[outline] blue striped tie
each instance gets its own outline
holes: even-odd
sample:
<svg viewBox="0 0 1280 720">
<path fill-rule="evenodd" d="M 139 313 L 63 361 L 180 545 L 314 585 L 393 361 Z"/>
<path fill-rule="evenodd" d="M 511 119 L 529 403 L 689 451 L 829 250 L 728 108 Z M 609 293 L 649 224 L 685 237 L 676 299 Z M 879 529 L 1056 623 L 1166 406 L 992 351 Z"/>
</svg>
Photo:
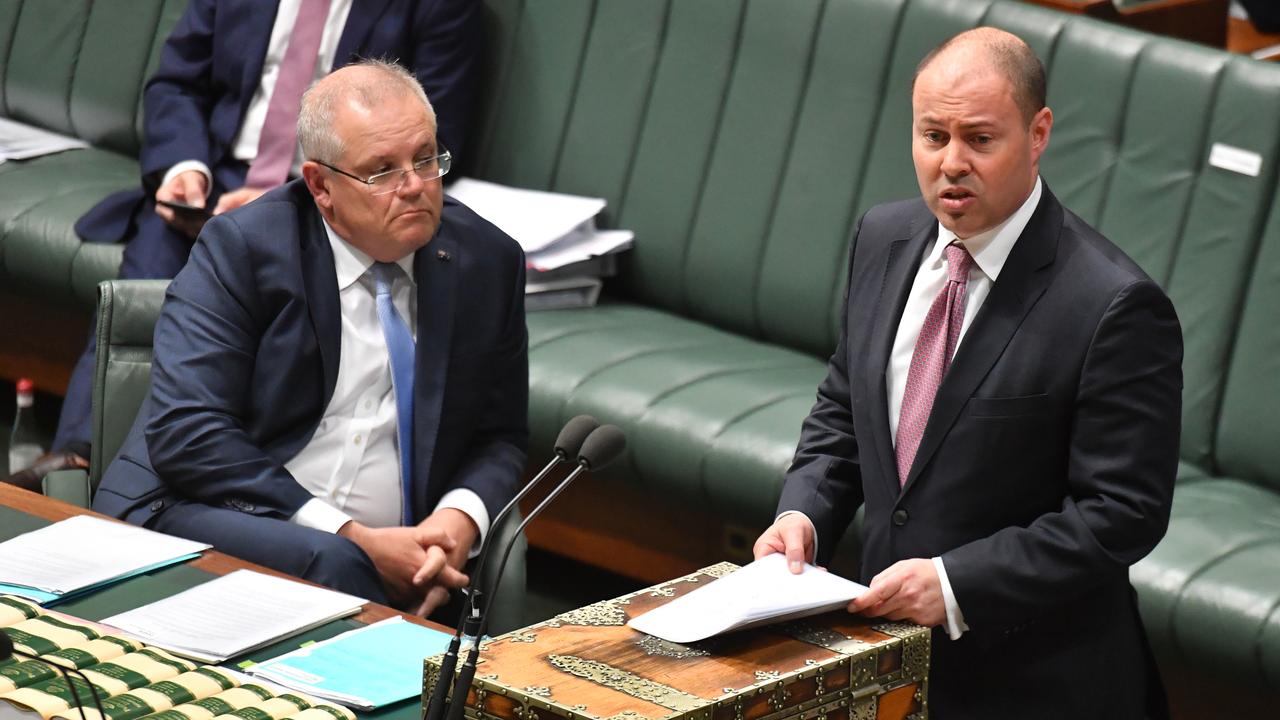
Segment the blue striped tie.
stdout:
<svg viewBox="0 0 1280 720">
<path fill-rule="evenodd" d="M 415 342 L 404 319 L 395 308 L 392 297 L 392 285 L 395 278 L 403 274 L 399 266 L 393 263 L 376 262 L 372 268 L 375 280 L 377 312 L 389 352 L 397 410 L 402 494 L 402 519 L 404 526 L 413 526 L 411 485 L 413 473 L 413 415 Z"/>
</svg>

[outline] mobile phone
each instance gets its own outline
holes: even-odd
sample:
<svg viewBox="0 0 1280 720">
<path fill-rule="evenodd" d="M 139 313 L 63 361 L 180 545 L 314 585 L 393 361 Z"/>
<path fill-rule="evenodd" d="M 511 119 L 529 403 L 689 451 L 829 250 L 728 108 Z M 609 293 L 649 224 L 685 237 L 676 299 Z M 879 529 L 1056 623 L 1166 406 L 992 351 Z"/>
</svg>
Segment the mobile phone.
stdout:
<svg viewBox="0 0 1280 720">
<path fill-rule="evenodd" d="M 173 210 L 179 216 L 186 220 L 206 221 L 212 217 L 212 213 L 209 209 L 194 206 L 174 201 L 162 200 L 157 200 L 158 203 Z"/>
</svg>

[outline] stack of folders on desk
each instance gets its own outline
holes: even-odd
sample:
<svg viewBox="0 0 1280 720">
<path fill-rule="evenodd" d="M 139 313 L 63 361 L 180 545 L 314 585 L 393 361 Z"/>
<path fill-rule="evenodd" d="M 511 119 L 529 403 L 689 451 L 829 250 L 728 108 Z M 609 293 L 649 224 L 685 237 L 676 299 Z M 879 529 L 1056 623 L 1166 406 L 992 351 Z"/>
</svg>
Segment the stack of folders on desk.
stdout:
<svg viewBox="0 0 1280 720">
<path fill-rule="evenodd" d="M 517 240 L 526 253 L 526 310 L 542 310 L 593 306 L 597 301 L 604 279 L 617 273 L 617 255 L 633 246 L 634 233 L 627 230 L 601 230 L 596 228 L 596 217 L 605 207 L 606 201 L 602 199 L 514 188 L 469 178 L 460 178 L 449 186 L 448 193 Z"/>
<path fill-rule="evenodd" d="M 19 651 L 39 656 L 40 660 L 11 659 L 0 663 L 0 720 L 80 720 L 82 708 L 85 720 L 316 720 L 356 720 L 349 710 L 251 678 L 226 668 L 203 666 L 76 618 L 46 612 L 36 605 L 18 598 L 0 596 L 0 628 L 10 635 Z M 75 681 L 75 694 L 54 666 L 79 669 L 98 691 L 103 713 L 94 708 L 88 689 L 78 677 Z"/>
<path fill-rule="evenodd" d="M 103 623 L 118 629 L 147 643 L 203 662 L 220 662 L 359 611 L 366 600 L 324 588 L 248 570 L 239 570 L 180 593 L 105 619 Z"/>
<path fill-rule="evenodd" d="M 79 596 L 124 579 L 196 557 L 209 545 L 165 535 L 123 523 L 83 515 L 73 517 L 0 543 L 0 593 L 24 596 L 46 606 Z"/>
<path fill-rule="evenodd" d="M 451 638 L 449 634 L 394 617 L 311 645 L 250 667 L 246 672 L 290 688 L 361 710 L 368 711 L 421 694 L 422 687 L 421 665 L 424 657 L 444 652 Z"/>
</svg>

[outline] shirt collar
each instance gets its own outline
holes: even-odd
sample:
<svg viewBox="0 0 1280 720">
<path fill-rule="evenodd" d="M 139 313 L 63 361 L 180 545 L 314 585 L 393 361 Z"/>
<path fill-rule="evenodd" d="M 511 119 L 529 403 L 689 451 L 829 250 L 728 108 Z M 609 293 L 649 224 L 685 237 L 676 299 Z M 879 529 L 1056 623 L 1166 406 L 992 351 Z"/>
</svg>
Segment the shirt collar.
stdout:
<svg viewBox="0 0 1280 720">
<path fill-rule="evenodd" d="M 321 218 L 333 252 L 338 288 L 340 292 L 360 280 L 375 262 L 373 258 L 338 235 L 330 225 Z M 400 266 L 409 282 L 414 283 L 413 265 L 414 253 L 395 261 Z"/>
<path fill-rule="evenodd" d="M 976 265 L 991 281 L 995 282 L 1015 244 L 1029 222 L 1042 196 L 1042 181 L 1038 175 L 1033 191 L 1020 207 L 1005 222 L 965 240 L 958 240 L 955 234 L 938 223 L 938 238 L 927 260 L 935 263 L 940 262 L 945 247 L 953 242 L 958 242 L 969 252 Z"/>
</svg>

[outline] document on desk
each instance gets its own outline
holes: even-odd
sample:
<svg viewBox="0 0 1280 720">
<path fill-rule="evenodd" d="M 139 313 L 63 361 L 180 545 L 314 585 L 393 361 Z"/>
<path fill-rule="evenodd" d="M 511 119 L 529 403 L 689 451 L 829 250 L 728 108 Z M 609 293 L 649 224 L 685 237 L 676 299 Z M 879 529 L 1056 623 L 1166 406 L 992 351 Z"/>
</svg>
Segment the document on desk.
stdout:
<svg viewBox="0 0 1280 720">
<path fill-rule="evenodd" d="M 422 661 L 424 657 L 445 652 L 451 638 L 450 634 L 409 622 L 397 616 L 301 648 L 247 668 L 248 673 L 314 696 L 366 711 L 419 695 L 422 690 Z"/>
<path fill-rule="evenodd" d="M 238 570 L 162 600 L 107 618 L 101 622 L 119 629 L 145 642 L 203 662 L 216 663 L 359 611 L 367 600 L 328 589 L 248 570 Z"/>
<path fill-rule="evenodd" d="M 166 535 L 131 525 L 86 515 L 79 515 L 18 536 L 0 544 L 0 582 L 7 592 L 28 595 L 41 603 L 191 557 L 211 546 Z"/>
<path fill-rule="evenodd" d="M 865 586 L 807 564 L 799 575 L 789 572 L 784 555 L 774 553 L 749 564 L 726 576 L 629 621 L 628 625 L 634 629 L 676 643 L 694 642 L 730 631 L 818 614 L 843 607 L 851 600 L 867 590 Z"/>
</svg>

